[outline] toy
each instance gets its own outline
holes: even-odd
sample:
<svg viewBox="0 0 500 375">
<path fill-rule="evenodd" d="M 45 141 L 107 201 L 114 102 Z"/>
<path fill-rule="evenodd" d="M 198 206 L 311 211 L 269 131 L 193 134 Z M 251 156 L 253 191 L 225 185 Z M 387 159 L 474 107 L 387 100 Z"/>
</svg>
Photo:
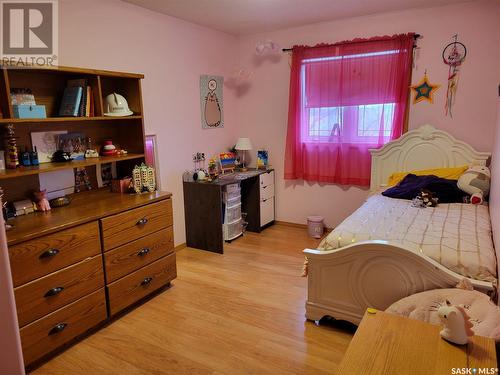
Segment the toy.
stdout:
<svg viewBox="0 0 500 375">
<path fill-rule="evenodd" d="M 485 166 L 472 166 L 461 176 L 459 178 L 457 182 L 457 186 L 463 191 L 471 195 L 470 202 L 473 204 L 481 204 L 489 193 L 490 187 L 491 174 L 489 168 Z"/>
<path fill-rule="evenodd" d="M 412 204 L 413 207 L 421 208 L 430 207 L 436 207 L 438 204 L 438 198 L 434 197 L 432 192 L 426 189 L 422 189 L 419 195 L 413 199 Z"/>
<path fill-rule="evenodd" d="M 112 156 L 116 154 L 117 152 L 116 146 L 114 145 L 113 144 L 111 140 L 106 140 L 102 148 L 101 155 L 104 156 Z"/>
<path fill-rule="evenodd" d="M 14 125 L 10 124 L 6 125 L 7 131 L 7 135 L 5 139 L 7 143 L 7 156 L 5 162 L 6 168 L 13 169 L 17 168 L 19 164 L 17 145 L 14 129 Z"/>
<path fill-rule="evenodd" d="M 438 316 L 444 327 L 440 332 L 440 336 L 444 339 L 453 343 L 461 345 L 464 345 L 468 343 L 470 337 L 474 335 L 472 329 L 473 325 L 468 314 L 462 306 L 454 306 L 446 299 L 446 304 L 441 306 L 438 310 Z"/>
<path fill-rule="evenodd" d="M 39 211 L 45 212 L 46 211 L 50 211 L 51 209 L 49 202 L 46 197 L 46 193 L 47 193 L 46 189 L 41 191 L 37 190 L 33 191 L 32 195 L 32 199 L 35 203 L 36 207 L 36 210 Z"/>
<path fill-rule="evenodd" d="M 155 172 L 154 168 L 143 163 L 139 166 L 135 166 L 132 172 L 132 176 L 133 188 L 136 193 L 140 193 L 144 191 L 153 192 L 156 190 L 156 183 Z"/>
</svg>

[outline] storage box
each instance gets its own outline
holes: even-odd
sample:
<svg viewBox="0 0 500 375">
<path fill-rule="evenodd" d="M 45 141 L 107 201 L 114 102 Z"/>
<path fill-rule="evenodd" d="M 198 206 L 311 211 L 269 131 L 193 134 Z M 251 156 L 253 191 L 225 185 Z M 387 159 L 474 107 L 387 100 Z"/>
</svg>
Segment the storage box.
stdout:
<svg viewBox="0 0 500 375">
<path fill-rule="evenodd" d="M 131 186 L 133 186 L 132 179 L 133 178 L 126 177 L 128 178 L 118 179 L 113 179 L 111 182 L 111 191 L 117 193 L 127 193 L 131 191 Z"/>
<path fill-rule="evenodd" d="M 14 118 L 26 119 L 35 118 L 46 118 L 46 111 L 44 105 L 12 105 Z"/>
</svg>

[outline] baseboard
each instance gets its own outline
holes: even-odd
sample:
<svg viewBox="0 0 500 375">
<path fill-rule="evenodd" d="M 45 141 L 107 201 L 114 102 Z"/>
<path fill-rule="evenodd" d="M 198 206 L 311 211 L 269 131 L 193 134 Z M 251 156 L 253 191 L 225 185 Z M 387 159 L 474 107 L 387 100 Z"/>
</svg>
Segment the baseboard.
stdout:
<svg viewBox="0 0 500 375">
<path fill-rule="evenodd" d="M 307 224 L 294 223 L 290 222 L 282 221 L 275 221 L 276 226 L 277 225 L 280 225 L 292 227 L 298 228 L 307 229 Z"/>
<path fill-rule="evenodd" d="M 298 228 L 305 229 L 307 230 L 308 226 L 307 224 L 294 223 L 290 222 L 282 221 L 275 221 L 276 226 L 277 225 L 280 225 Z M 334 228 L 326 227 L 324 228 L 326 232 L 330 232 Z"/>
<path fill-rule="evenodd" d="M 182 243 L 174 247 L 174 251 L 177 252 L 181 251 L 182 250 L 187 247 L 186 243 Z"/>
</svg>

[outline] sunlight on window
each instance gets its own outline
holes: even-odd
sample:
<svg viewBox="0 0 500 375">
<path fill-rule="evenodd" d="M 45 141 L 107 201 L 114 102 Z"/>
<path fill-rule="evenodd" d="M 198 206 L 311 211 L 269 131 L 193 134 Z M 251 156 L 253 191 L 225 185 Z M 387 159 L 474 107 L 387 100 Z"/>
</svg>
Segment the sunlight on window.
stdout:
<svg viewBox="0 0 500 375">
<path fill-rule="evenodd" d="M 311 138 L 329 138 L 342 135 L 345 130 L 343 124 L 348 123 L 354 123 L 357 128 L 352 129 L 352 136 L 361 138 L 378 137 L 382 126 L 384 137 L 390 137 L 392 128 L 395 104 L 393 103 L 387 103 L 385 104 L 376 104 L 353 106 L 329 107 L 309 108 L 309 123 L 308 136 Z M 348 115 L 355 119 L 354 121 L 347 121 Z"/>
</svg>

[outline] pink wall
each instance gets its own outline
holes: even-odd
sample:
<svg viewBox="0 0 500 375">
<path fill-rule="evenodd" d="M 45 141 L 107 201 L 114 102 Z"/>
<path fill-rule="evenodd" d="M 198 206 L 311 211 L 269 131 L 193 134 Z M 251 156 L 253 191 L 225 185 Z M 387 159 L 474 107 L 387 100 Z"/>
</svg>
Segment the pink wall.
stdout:
<svg viewBox="0 0 500 375">
<path fill-rule="evenodd" d="M 250 137 L 255 147 L 266 147 L 270 153 L 270 160 L 277 171 L 277 220 L 304 223 L 307 215 L 314 214 L 324 215 L 328 226 L 335 226 L 360 205 L 367 196 L 367 191 L 356 187 L 285 182 L 282 178 L 288 103 L 289 63 L 287 56 L 274 59 L 259 59 L 254 55 L 255 44 L 259 41 L 271 40 L 285 47 L 301 44 L 313 45 L 320 42 L 332 42 L 360 37 L 400 33 L 412 31 L 422 34 L 416 59 L 416 66 L 413 72 L 413 82 L 419 82 L 426 68 L 432 82 L 442 84 L 434 104 L 422 103 L 410 108 L 410 129 L 428 123 L 448 131 L 459 139 L 465 140 L 481 151 L 491 151 L 493 143 L 492 134 L 496 120 L 496 100 L 497 84 L 500 80 L 500 57 L 498 31 L 500 3 L 493 0 L 488 0 L 427 9 L 410 10 L 341 20 L 243 37 L 239 41 L 240 65 L 253 72 L 250 89 L 238 98 L 238 109 L 240 133 Z M 444 100 L 446 91 L 447 67 L 442 63 L 441 51 L 456 32 L 468 48 L 469 55 L 462 69 L 453 119 L 444 116 Z"/>
<path fill-rule="evenodd" d="M 20 375 L 24 374 L 24 367 L 19 334 L 17 315 L 14 299 L 13 287 L 6 241 L 3 216 L 0 214 L 0 373 L 8 375 Z"/>
<path fill-rule="evenodd" d="M 60 64 L 65 65 L 145 73 L 143 92 L 146 134 L 156 134 L 159 147 L 160 172 L 162 189 L 173 192 L 175 240 L 176 245 L 185 242 L 182 185 L 182 173 L 193 166 L 190 155 L 195 152 L 216 153 L 235 143 L 237 119 L 235 97 L 229 89 L 224 89 L 225 129 L 201 130 L 199 104 L 199 75 L 204 74 L 214 74 L 227 76 L 234 67 L 236 46 L 236 38 L 228 35 L 157 13 L 117 0 L 61 0 L 59 9 L 60 19 Z"/>
<path fill-rule="evenodd" d="M 500 99 L 497 99 L 498 106 L 496 131 L 494 133 L 494 144 L 491 169 L 492 177 L 490 196 L 490 213 L 492 224 L 494 244 L 497 249 L 500 249 Z M 500 251 L 497 251 L 497 259 L 498 273 L 500 276 Z"/>
</svg>

